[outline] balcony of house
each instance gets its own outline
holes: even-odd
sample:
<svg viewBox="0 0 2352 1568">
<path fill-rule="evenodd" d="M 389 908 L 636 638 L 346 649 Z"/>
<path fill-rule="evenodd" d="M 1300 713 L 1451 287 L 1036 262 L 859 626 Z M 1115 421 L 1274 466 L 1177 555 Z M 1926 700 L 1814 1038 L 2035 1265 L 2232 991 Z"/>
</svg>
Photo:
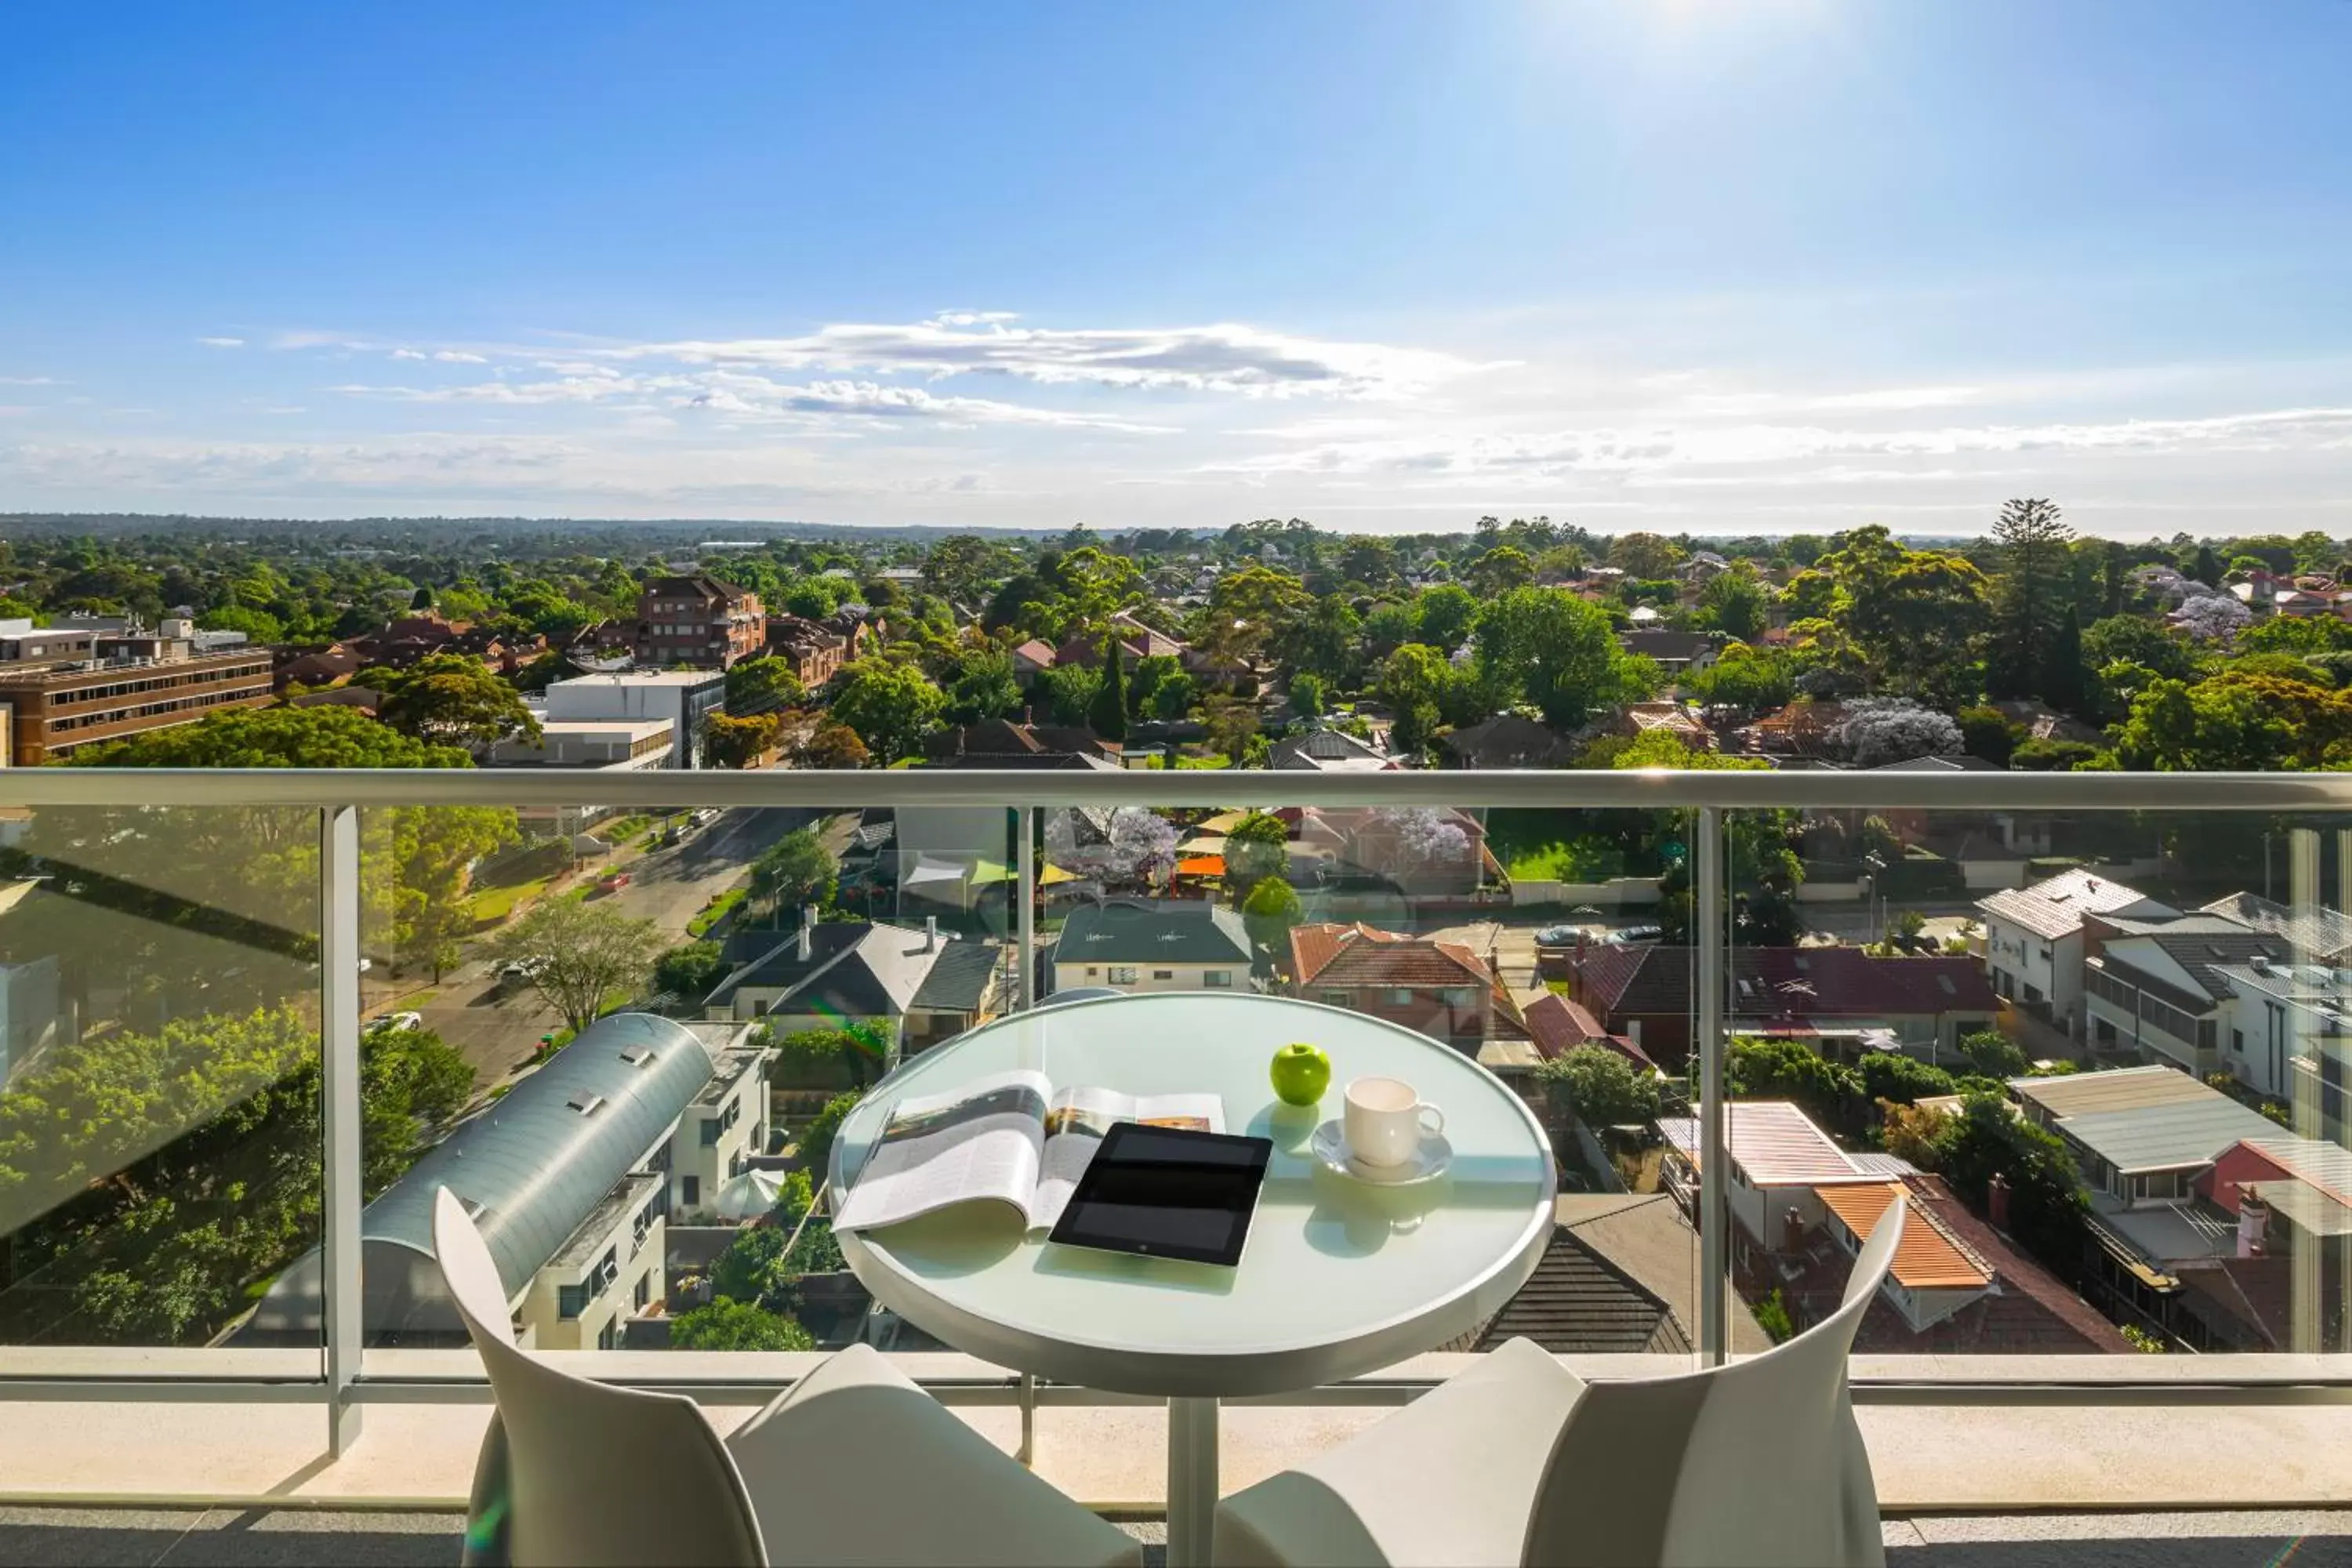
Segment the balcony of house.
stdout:
<svg viewBox="0 0 2352 1568">
<path fill-rule="evenodd" d="M 0 1500 L 11 1505 L 350 1510 L 416 1522 L 436 1551 L 478 1498 L 503 1352 L 589 1385 L 680 1394 L 743 1453 L 763 1409 L 871 1361 L 1052 1494 L 1202 1563 L 1256 1489 L 1434 1413 L 1528 1355 L 1595 1387 L 1738 1367 L 1832 1331 L 1887 1542 L 1922 1552 L 1953 1515 L 2092 1511 L 2111 1542 L 2148 1531 L 2131 1510 L 2352 1508 L 2352 1166 L 2333 1100 L 2335 959 L 2309 940 L 2352 858 L 2352 785 L 2340 777 L 1515 773 L 719 772 L 539 767 L 400 773 L 8 771 L 0 798 Z M 1804 898 L 1805 868 L 1835 865 L 1893 809 L 1917 840 L 1996 806 L 2052 847 L 2132 840 L 2144 899 L 2047 934 L 2051 994 L 2084 999 L 2084 1038 L 2021 1032 L 1995 993 L 2017 955 L 1963 929 L 1979 891 L 1912 853 L 1905 884 Z M 1237 1264 L 1118 1256 L 1027 1227 L 1049 1166 L 1136 1119 L 1267 1145 Z M 846 1206 L 940 1127 L 1015 1128 L 1004 1191 L 876 1225 Z M 1346 1093 L 1370 1076 L 1409 1083 L 1446 1158 L 1390 1191 L 1349 1170 Z M 1271 1064 L 1293 1042 L 1330 1058 L 1318 1107 L 1286 1110 Z M 444 1252 L 455 1225 L 480 1237 L 495 1310 L 468 1313 Z M 1603 909 L 1559 898 L 1570 863 L 1659 893 Z M 536 831 L 592 800 L 614 816 L 605 837 Z M 2292 876 L 2264 883 L 2264 835 L 2290 839 Z M 1871 1237 L 1894 1213 L 1903 1239 L 1874 1263 Z M 1738 1499 L 1742 1470 L 1690 1479 Z"/>
</svg>

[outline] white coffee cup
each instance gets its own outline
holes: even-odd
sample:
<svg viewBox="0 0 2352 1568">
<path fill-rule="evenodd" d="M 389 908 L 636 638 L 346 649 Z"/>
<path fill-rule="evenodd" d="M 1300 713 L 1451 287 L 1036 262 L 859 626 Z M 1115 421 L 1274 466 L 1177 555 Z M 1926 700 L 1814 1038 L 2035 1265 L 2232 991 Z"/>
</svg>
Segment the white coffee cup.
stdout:
<svg viewBox="0 0 2352 1568">
<path fill-rule="evenodd" d="M 1399 1079 L 1375 1077 L 1357 1079 L 1349 1084 L 1344 1095 L 1343 1132 L 1350 1156 L 1371 1167 L 1392 1167 L 1405 1163 L 1414 1156 L 1424 1132 L 1442 1133 L 1445 1121 L 1440 1109 L 1419 1100 L 1413 1087 Z M 1423 1113 L 1435 1121 L 1424 1129 Z"/>
</svg>

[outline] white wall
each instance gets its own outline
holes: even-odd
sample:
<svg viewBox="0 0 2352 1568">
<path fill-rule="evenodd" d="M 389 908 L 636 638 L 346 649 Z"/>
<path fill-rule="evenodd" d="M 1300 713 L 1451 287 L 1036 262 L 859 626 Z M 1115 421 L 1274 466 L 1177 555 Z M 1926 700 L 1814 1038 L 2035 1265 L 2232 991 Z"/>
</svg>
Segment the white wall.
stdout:
<svg viewBox="0 0 2352 1568">
<path fill-rule="evenodd" d="M 1133 980 L 1113 980 L 1109 973 L 1116 965 L 1055 963 L 1054 970 L 1055 992 L 1086 987 L 1106 987 L 1134 994 L 1210 990 L 1205 977 L 1213 970 L 1230 976 L 1230 985 L 1221 988 L 1245 992 L 1252 988 L 1250 962 L 1238 958 L 1229 963 L 1214 964 L 1167 963 L 1132 966 Z"/>
</svg>

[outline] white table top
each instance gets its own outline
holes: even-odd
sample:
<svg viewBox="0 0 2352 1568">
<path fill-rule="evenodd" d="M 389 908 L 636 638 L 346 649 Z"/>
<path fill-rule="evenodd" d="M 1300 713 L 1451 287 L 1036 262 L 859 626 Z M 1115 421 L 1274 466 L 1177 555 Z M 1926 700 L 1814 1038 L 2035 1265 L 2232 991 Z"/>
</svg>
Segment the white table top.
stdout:
<svg viewBox="0 0 2352 1568">
<path fill-rule="evenodd" d="M 832 1182 L 858 1168 L 890 1104 L 1008 1069 L 1043 1069 L 1058 1088 L 1086 1083 L 1138 1094 L 1212 1091 L 1223 1096 L 1227 1131 L 1271 1137 L 1276 1144 L 1241 1265 L 1233 1268 L 1055 1246 L 1023 1236 L 1018 1217 L 994 1205 L 965 1205 L 898 1226 L 839 1237 L 850 1267 L 883 1304 L 958 1350 L 1028 1373 L 1115 1392 L 1169 1396 L 1239 1396 L 1292 1391 L 1373 1371 L 1478 1328 L 1526 1281 L 1550 1237 L 1556 1182 L 1542 1128 L 1515 1093 L 1465 1056 L 1409 1029 L 1348 1010 L 1251 994 L 1186 993 L 1085 1001 L 1013 1015 L 907 1061 L 846 1120 L 834 1146 Z M 1345 1084 L 1365 1075 L 1400 1077 L 1441 1108 L 1455 1157 L 1449 1173 L 1423 1188 L 1379 1190 L 1321 1168 L 1306 1148 L 1318 1120 L 1339 1115 Z M 1301 1038 L 1323 1047 L 1333 1061 L 1333 1081 L 1319 1109 L 1296 1113 L 1273 1097 L 1267 1066 L 1278 1047 Z"/>
</svg>

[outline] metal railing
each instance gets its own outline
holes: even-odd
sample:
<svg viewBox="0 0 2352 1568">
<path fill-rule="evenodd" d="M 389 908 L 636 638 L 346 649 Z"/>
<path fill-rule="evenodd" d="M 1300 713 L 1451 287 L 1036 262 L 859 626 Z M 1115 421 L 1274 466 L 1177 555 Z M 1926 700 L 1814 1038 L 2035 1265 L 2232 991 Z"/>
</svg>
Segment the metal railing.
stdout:
<svg viewBox="0 0 2352 1568">
<path fill-rule="evenodd" d="M 466 806 L 782 807 L 1000 806 L 1016 833 L 1017 1006 L 1034 1005 L 1036 889 L 1035 813 L 1060 806 L 1568 808 L 1691 813 L 1697 904 L 1695 1043 L 1699 1089 L 1701 1357 L 1713 1363 L 1726 1356 L 1729 1266 L 1724 1118 L 1727 939 L 1726 813 L 1748 810 L 2352 814 L 2352 774 L 2181 774 L 1706 771 L 1402 772 L 1368 774 L 1249 771 L 642 771 L 533 768 L 527 770 L 111 770 L 0 769 L 0 807 L 105 808 L 303 807 L 320 813 L 320 898 L 324 1105 L 324 1358 L 318 1376 L 156 1373 L 152 1360 L 123 1377 L 0 1374 L 0 1398 L 318 1399 L 327 1406 L 334 1451 L 343 1451 L 367 1403 L 488 1399 L 487 1386 L 438 1352 L 363 1352 L 361 1310 L 361 893 L 359 813 L 369 808 Z M 2156 1356 L 2090 1373 L 2071 1357 L 2058 1378 L 2036 1372 L 2036 1357 L 2007 1356 L 1964 1384 L 1939 1373 L 1863 1383 L 1865 1399 L 2352 1399 L 2352 1355 L 2211 1358 L 2190 1378 Z M 814 1362 L 807 1355 L 729 1356 L 727 1373 L 709 1374 L 710 1357 L 668 1352 L 660 1367 L 636 1352 L 599 1352 L 599 1375 L 647 1387 L 684 1388 L 719 1403 L 753 1399 Z M 955 1403 L 1126 1403 L 1087 1389 L 1047 1388 L 952 1357 L 917 1357 L 955 1366 L 928 1385 Z M 1264 1403 L 1381 1403 L 1412 1397 L 1452 1358 L 1430 1357 L 1423 1374 L 1379 1375 Z"/>
</svg>

